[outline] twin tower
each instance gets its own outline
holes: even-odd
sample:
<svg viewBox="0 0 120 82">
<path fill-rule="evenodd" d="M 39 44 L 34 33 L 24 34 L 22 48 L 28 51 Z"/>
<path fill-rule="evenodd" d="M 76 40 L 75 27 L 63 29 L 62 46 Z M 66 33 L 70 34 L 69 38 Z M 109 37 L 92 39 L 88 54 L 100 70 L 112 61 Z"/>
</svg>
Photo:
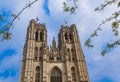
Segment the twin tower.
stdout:
<svg viewBox="0 0 120 82">
<path fill-rule="evenodd" d="M 56 42 L 54 38 L 53 37 L 52 46 L 49 47 L 47 43 L 47 30 L 45 24 L 37 24 L 35 20 L 31 20 L 27 30 L 27 35 L 25 45 L 23 51 L 23 57 L 21 71 L 20 82 L 90 82 L 89 79 L 88 73 L 84 56 L 80 43 L 77 29 L 76 28 L 75 24 L 71 25 L 70 27 L 64 26 L 62 25 L 58 35 L 58 46 L 56 46 Z"/>
</svg>

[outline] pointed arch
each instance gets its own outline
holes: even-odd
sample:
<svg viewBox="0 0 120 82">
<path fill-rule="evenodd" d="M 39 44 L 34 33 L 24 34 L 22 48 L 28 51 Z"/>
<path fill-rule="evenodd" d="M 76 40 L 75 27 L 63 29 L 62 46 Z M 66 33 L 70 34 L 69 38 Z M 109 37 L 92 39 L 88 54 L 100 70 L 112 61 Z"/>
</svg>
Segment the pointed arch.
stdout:
<svg viewBox="0 0 120 82">
<path fill-rule="evenodd" d="M 74 49 L 72 47 L 71 51 L 72 55 L 72 61 L 74 61 L 75 63 L 76 59 L 76 55 Z"/>
<path fill-rule="evenodd" d="M 69 38 L 71 43 L 73 41 L 73 37 L 72 33 L 69 33 Z"/>
<path fill-rule="evenodd" d="M 68 35 L 69 34 L 65 33 L 65 40 L 68 41 Z"/>
<path fill-rule="evenodd" d="M 43 32 L 40 32 L 40 42 L 44 41 L 43 40 L 44 35 Z"/>
<path fill-rule="evenodd" d="M 41 67 L 37 66 L 35 72 L 35 82 L 40 82 L 40 68 Z"/>
<path fill-rule="evenodd" d="M 43 60 L 42 59 L 42 47 L 40 47 L 39 52 L 39 61 Z"/>
<path fill-rule="evenodd" d="M 35 47 L 34 54 L 34 60 L 36 60 L 37 61 L 38 49 L 39 48 Z"/>
<path fill-rule="evenodd" d="M 57 67 L 54 67 L 52 70 L 50 78 L 50 82 L 62 82 L 62 74 L 61 70 Z"/>
<path fill-rule="evenodd" d="M 70 49 L 68 47 L 66 50 L 67 52 L 69 62 L 71 60 L 70 57 Z"/>
<path fill-rule="evenodd" d="M 72 81 L 76 81 L 76 79 L 75 68 L 73 67 L 71 67 L 71 69 Z"/>
</svg>

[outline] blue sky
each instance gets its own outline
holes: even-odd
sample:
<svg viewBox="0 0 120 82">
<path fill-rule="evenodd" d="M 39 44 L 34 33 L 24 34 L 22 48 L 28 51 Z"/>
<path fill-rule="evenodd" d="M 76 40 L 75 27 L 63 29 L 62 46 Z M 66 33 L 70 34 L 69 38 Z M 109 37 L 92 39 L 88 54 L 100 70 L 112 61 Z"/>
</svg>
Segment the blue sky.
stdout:
<svg viewBox="0 0 120 82">
<path fill-rule="evenodd" d="M 113 12 L 117 9 L 114 4 L 113 6 L 109 7 L 108 7 L 103 11 L 99 13 L 100 12 L 95 12 L 94 9 L 95 8 L 99 5 L 105 1 L 103 0 L 79 0 L 78 4 L 79 8 L 76 12 L 76 14 L 70 15 L 62 11 L 63 4 L 62 4 L 64 0 L 40 0 L 31 7 L 25 10 L 20 17 L 20 20 L 16 20 L 14 24 L 15 29 L 9 30 L 11 31 L 13 35 L 12 40 L 8 41 L 0 42 L 0 82 L 19 82 L 20 71 L 22 56 L 23 47 L 25 42 L 26 37 L 26 33 L 29 22 L 31 19 L 35 19 L 37 16 L 41 20 L 37 21 L 41 23 L 46 23 L 48 38 L 48 44 L 50 45 L 54 35 L 57 43 L 57 36 L 61 25 L 65 25 L 64 23 L 65 19 L 68 23 L 68 25 L 75 24 L 76 24 L 78 31 L 81 43 L 85 57 L 89 74 L 90 80 L 92 82 L 120 82 L 120 79 L 118 79 L 120 76 L 120 61 L 119 63 L 120 57 L 120 47 L 118 47 L 111 52 L 109 53 L 105 56 L 104 57 L 100 55 L 100 52 L 103 47 L 104 44 L 108 41 L 112 41 L 116 39 L 116 38 L 112 36 L 111 28 L 110 27 L 110 23 L 106 23 L 108 24 L 101 26 L 105 29 L 103 31 L 99 33 L 99 37 L 96 37 L 93 41 L 95 45 L 95 48 L 91 49 L 92 48 L 87 48 L 83 45 L 85 41 L 89 36 L 100 23 L 102 19 L 103 19 L 110 16 L 112 12 Z M 10 14 L 14 14 L 21 10 L 29 0 L 9 0 L 11 1 L 4 0 L 0 0 L 0 12 L 4 17 L 5 18 L 9 19 Z M 6 22 L 5 20 L 4 23 Z"/>
</svg>

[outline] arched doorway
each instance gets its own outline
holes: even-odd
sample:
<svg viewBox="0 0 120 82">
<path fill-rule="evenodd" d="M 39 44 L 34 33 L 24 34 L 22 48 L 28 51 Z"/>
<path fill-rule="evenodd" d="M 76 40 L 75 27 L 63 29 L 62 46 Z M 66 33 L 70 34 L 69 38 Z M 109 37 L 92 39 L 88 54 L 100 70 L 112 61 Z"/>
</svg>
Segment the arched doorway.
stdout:
<svg viewBox="0 0 120 82">
<path fill-rule="evenodd" d="M 56 67 L 52 70 L 50 78 L 50 82 L 62 82 L 62 74 L 61 70 L 57 67 Z"/>
</svg>

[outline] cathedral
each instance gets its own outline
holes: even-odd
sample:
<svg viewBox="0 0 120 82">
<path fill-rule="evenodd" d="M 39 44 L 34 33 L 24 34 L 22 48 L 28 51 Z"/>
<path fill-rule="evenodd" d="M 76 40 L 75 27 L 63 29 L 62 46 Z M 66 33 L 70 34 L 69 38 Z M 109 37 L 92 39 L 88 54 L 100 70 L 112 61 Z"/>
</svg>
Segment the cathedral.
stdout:
<svg viewBox="0 0 120 82">
<path fill-rule="evenodd" d="M 81 46 L 79 38 L 77 29 L 75 24 L 73 24 L 70 26 L 65 26 L 61 25 L 60 32 L 59 30 L 58 37 L 58 45 L 56 45 L 56 42 L 54 37 L 52 43 L 52 44 L 49 48 L 47 41 L 47 30 L 45 24 L 41 24 L 36 22 L 35 20 L 31 20 L 27 29 L 27 33 L 26 40 L 23 51 L 22 65 L 21 69 L 20 82 L 90 82 L 88 73 L 84 56 Z"/>
</svg>

